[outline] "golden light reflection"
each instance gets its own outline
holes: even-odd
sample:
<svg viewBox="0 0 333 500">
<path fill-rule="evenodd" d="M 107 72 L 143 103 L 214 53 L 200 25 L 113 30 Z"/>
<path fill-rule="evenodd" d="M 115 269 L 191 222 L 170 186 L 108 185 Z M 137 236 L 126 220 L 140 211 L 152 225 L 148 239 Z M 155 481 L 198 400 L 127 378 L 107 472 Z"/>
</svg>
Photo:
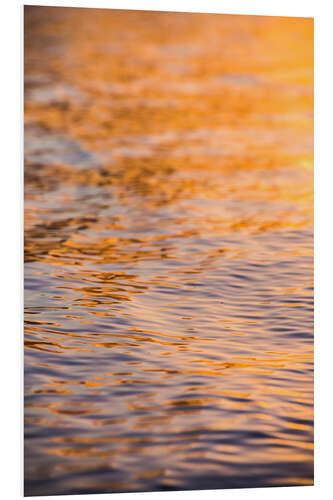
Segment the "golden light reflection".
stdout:
<svg viewBox="0 0 333 500">
<path fill-rule="evenodd" d="M 313 483 L 313 19 L 40 7 L 25 7 L 25 454 L 25 495 L 298 485 Z"/>
</svg>

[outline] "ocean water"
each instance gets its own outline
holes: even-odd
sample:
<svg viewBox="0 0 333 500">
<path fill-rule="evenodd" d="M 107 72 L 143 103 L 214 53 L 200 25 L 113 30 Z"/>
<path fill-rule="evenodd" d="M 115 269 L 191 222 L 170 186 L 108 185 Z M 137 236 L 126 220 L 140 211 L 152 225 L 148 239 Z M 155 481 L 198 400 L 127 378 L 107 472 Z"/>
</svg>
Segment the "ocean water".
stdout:
<svg viewBox="0 0 333 500">
<path fill-rule="evenodd" d="M 25 449 L 25 495 L 36 495 L 303 485 L 313 484 L 313 24 L 311 19 L 37 7 L 25 7 Z"/>
</svg>

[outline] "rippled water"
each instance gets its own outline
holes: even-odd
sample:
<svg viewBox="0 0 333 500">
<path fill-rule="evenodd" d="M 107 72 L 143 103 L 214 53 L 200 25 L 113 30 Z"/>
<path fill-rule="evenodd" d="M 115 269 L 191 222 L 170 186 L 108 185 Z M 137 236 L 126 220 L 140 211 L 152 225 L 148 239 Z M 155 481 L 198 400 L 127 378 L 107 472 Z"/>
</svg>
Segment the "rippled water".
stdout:
<svg viewBox="0 0 333 500">
<path fill-rule="evenodd" d="M 313 25 L 309 19 L 25 7 L 25 495 L 313 484 L 313 145 Z"/>
</svg>

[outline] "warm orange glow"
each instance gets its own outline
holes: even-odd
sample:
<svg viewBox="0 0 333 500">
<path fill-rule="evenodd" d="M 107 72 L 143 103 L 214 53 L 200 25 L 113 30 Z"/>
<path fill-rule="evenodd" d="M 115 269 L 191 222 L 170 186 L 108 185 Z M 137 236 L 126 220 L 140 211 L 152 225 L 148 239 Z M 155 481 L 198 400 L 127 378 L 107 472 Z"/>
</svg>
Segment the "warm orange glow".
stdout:
<svg viewBox="0 0 333 500">
<path fill-rule="evenodd" d="M 143 12 L 91 9 L 29 7 L 25 9 L 25 268 L 26 495 L 313 484 L 313 23 L 312 19 Z"/>
</svg>

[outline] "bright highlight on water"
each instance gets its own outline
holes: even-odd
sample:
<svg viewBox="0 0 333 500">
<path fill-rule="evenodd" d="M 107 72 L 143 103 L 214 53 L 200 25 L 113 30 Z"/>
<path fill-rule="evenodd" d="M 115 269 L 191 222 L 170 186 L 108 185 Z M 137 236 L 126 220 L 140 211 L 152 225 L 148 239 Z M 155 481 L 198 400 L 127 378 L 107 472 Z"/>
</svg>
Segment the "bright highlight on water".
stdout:
<svg viewBox="0 0 333 500">
<path fill-rule="evenodd" d="M 298 485 L 313 484 L 313 23 L 311 19 L 36 7 L 25 7 L 25 495 L 40 495 Z"/>
</svg>

